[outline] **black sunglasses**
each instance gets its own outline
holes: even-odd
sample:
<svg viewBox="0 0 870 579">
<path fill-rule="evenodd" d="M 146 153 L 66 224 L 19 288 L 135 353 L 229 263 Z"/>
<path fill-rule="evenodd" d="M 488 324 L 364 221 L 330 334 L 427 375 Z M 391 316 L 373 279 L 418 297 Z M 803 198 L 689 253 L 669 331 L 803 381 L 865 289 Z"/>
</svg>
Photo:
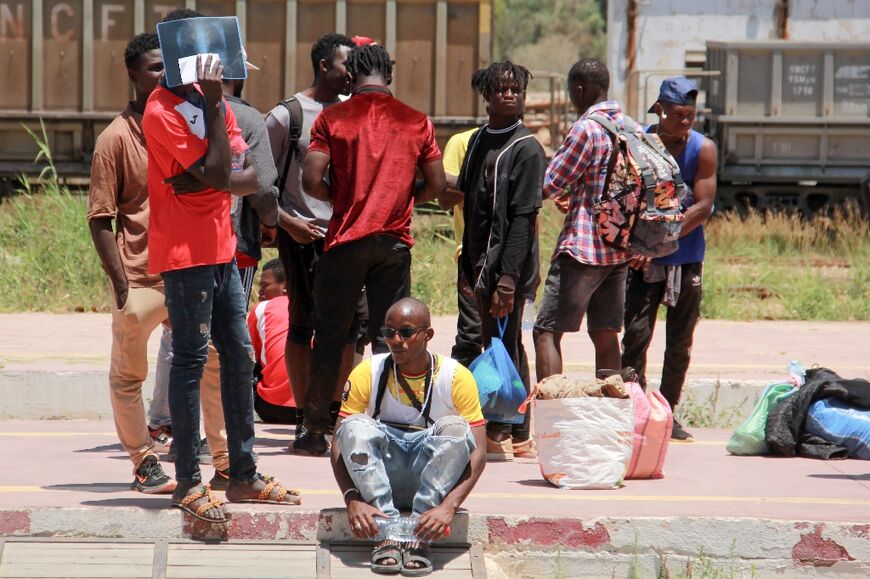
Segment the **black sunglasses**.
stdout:
<svg viewBox="0 0 870 579">
<path fill-rule="evenodd" d="M 408 326 L 397 329 L 389 327 L 382 327 L 381 330 L 382 335 L 388 340 L 393 338 L 397 333 L 403 340 L 408 340 L 422 330 L 428 329 L 428 326 L 414 327 L 406 327 Z"/>
</svg>

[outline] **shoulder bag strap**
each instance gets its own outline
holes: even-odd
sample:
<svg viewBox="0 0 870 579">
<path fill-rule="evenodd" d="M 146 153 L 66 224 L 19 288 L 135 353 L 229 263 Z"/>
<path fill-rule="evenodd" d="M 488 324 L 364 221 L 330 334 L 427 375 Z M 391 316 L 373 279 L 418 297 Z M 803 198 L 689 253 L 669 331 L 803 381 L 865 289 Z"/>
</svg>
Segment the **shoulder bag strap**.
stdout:
<svg viewBox="0 0 870 579">
<path fill-rule="evenodd" d="M 391 355 L 386 358 L 384 363 L 378 385 L 375 408 L 372 418 L 376 420 L 380 413 L 381 406 L 387 387 L 390 372 L 392 371 L 393 363 L 392 357 Z"/>
<path fill-rule="evenodd" d="M 285 107 L 289 114 L 289 127 L 288 125 L 289 138 L 288 147 L 282 174 L 278 184 L 279 196 L 283 193 L 286 183 L 291 162 L 295 155 L 298 142 L 301 136 L 303 118 L 303 113 L 301 104 L 296 97 L 291 97 L 282 100 L 279 104 Z"/>
</svg>

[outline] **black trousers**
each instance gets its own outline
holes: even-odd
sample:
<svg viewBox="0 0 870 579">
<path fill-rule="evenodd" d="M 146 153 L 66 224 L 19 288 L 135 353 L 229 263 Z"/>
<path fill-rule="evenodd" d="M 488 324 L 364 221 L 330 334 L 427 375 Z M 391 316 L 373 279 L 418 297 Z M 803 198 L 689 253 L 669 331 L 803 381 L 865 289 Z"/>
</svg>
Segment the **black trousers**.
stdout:
<svg viewBox="0 0 870 579">
<path fill-rule="evenodd" d="M 702 262 L 681 265 L 681 291 L 675 306 L 667 308 L 666 327 L 666 344 L 660 390 L 673 409 L 679 402 L 690 360 L 694 329 L 700 317 L 700 307 L 702 296 Z M 626 286 L 626 295 L 622 363 L 622 367 L 631 366 L 637 371 L 640 384 L 646 389 L 647 351 L 653 335 L 658 310 L 665 288 L 665 282 L 646 283 L 642 271 L 630 269 Z"/>
<path fill-rule="evenodd" d="M 522 340 L 522 318 L 525 301 L 518 293 L 515 298 L 513 311 L 509 314 L 508 323 L 502 341 L 522 380 L 528 395 L 530 391 L 530 375 L 528 359 Z M 481 322 L 481 334 L 484 347 L 488 346 L 492 337 L 499 337 L 498 321 L 490 315 L 491 297 L 477 294 L 478 309 Z M 531 406 L 528 407 L 522 424 L 506 424 L 491 421 L 487 422 L 486 429 L 488 433 L 510 433 L 514 442 L 521 442 L 529 439 L 530 433 Z"/>
<path fill-rule="evenodd" d="M 457 332 L 454 345 L 451 352 L 451 357 L 467 368 L 482 351 L 481 320 L 475 295 L 467 296 L 459 290 L 459 280 L 463 271 L 459 262 L 457 266 L 457 303 L 458 307 Z"/>
<path fill-rule="evenodd" d="M 309 363 L 309 388 L 304 409 L 305 426 L 314 433 L 326 433 L 331 426 L 330 406 L 336 391 L 343 351 L 358 307 L 360 294 L 365 286 L 369 313 L 367 329 L 374 354 L 388 352 L 385 341 L 374 340 L 384 323 L 386 311 L 398 300 L 410 296 L 410 248 L 395 237 L 384 235 L 375 235 L 337 246 L 324 252 L 318 261 L 314 283 L 314 344 Z"/>
</svg>

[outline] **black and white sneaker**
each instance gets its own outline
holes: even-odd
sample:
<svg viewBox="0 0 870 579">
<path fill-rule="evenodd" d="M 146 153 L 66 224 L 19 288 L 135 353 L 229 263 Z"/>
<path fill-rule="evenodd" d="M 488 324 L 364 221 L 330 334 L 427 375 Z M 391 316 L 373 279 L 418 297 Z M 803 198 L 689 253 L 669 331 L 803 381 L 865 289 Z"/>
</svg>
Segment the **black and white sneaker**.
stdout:
<svg viewBox="0 0 870 579">
<path fill-rule="evenodd" d="M 165 494 L 172 493 L 176 487 L 176 482 L 167 475 L 163 470 L 157 459 L 154 455 L 147 455 L 136 471 L 134 476 L 134 480 L 130 489 L 147 494 Z"/>
<path fill-rule="evenodd" d="M 674 420 L 672 429 L 671 440 L 682 442 L 688 442 L 686 443 L 694 442 L 693 436 L 681 426 L 677 420 Z"/>
</svg>

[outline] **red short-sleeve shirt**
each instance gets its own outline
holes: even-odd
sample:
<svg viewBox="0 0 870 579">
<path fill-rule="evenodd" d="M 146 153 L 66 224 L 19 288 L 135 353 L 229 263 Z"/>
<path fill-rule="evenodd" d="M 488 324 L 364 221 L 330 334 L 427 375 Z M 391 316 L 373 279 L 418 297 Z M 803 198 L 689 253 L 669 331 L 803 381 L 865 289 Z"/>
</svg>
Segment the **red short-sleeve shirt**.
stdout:
<svg viewBox="0 0 870 579">
<path fill-rule="evenodd" d="M 319 114 L 312 127 L 309 151 L 322 152 L 330 157 L 329 176 L 333 207 L 333 214 L 328 226 L 325 249 L 373 235 L 392 235 L 411 247 L 413 243 L 410 231 L 416 169 L 424 164 L 442 157 L 436 141 L 433 124 L 426 115 L 404 104 L 385 91 L 357 93 L 346 101 L 328 108 Z"/>
<path fill-rule="evenodd" d="M 148 99 L 142 121 L 148 154 L 148 186 L 150 201 L 150 215 L 148 235 L 149 270 L 152 274 L 198 266 L 226 263 L 234 259 L 236 240 L 230 217 L 230 193 L 209 188 L 197 193 L 176 195 L 170 185 L 164 183 L 165 179 L 180 174 L 202 161 L 208 150 L 204 111 L 195 103 L 178 96 L 163 86 L 159 86 Z M 243 151 L 247 149 L 231 108 L 224 103 L 225 123 L 233 150 Z"/>
</svg>

